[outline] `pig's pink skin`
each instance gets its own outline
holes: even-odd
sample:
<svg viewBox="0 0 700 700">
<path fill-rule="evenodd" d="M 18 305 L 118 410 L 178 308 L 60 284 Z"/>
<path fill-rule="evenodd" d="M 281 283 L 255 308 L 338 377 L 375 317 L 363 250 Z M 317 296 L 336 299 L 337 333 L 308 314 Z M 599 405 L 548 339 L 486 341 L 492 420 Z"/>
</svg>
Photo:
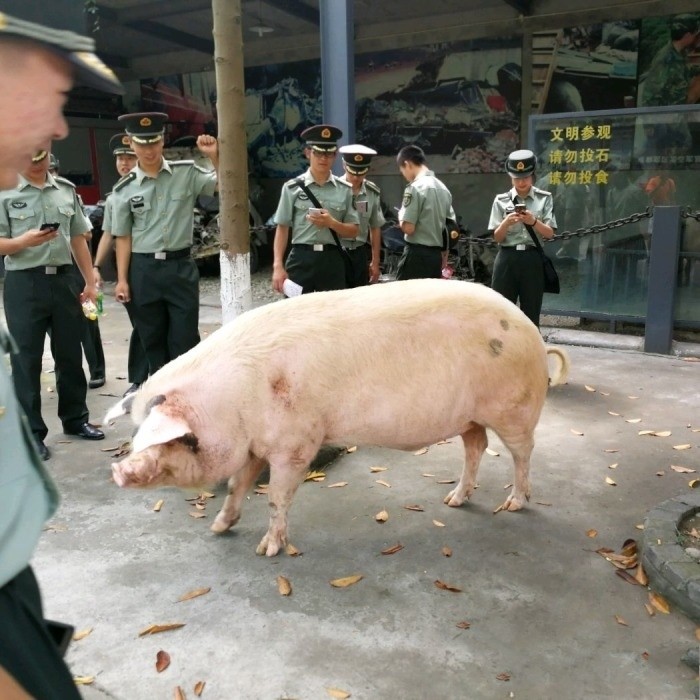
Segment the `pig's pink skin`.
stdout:
<svg viewBox="0 0 700 700">
<path fill-rule="evenodd" d="M 190 486 L 229 478 L 229 494 L 211 529 L 221 533 L 238 521 L 243 497 L 267 462 L 270 466 L 269 498 L 271 513 L 269 528 L 256 551 L 273 557 L 287 542 L 287 512 L 295 492 L 321 444 L 372 445 L 411 450 L 460 434 L 465 445 L 465 460 L 459 484 L 443 499 L 448 506 L 460 506 L 473 493 L 479 461 L 487 445 L 486 427 L 494 431 L 511 452 L 515 468 L 513 489 L 502 507 L 512 511 L 521 509 L 530 495 L 529 465 L 534 433 L 548 388 L 546 350 L 538 330 L 516 307 L 494 291 L 476 284 L 439 280 L 412 280 L 342 291 L 310 294 L 268 305 L 246 313 L 161 369 L 141 388 L 131 412 L 138 426 L 145 420 L 149 401 L 161 395 L 167 398 L 149 410 L 159 411 L 157 426 L 168 425 L 170 432 L 196 435 L 196 450 L 177 439 L 159 445 L 157 432 L 141 444 L 153 443 L 113 466 L 115 482 L 126 487 L 165 484 Z"/>
</svg>

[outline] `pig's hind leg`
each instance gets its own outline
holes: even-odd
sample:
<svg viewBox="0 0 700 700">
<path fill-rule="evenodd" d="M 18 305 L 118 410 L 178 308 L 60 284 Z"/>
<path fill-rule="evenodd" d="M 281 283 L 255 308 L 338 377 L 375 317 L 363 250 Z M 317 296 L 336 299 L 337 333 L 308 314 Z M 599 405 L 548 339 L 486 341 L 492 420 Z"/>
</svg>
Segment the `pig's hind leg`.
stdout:
<svg viewBox="0 0 700 700">
<path fill-rule="evenodd" d="M 242 502 L 246 494 L 266 464 L 264 460 L 252 456 L 245 466 L 228 480 L 228 494 L 221 509 L 211 527 L 212 531 L 218 534 L 225 532 L 237 523 L 240 518 Z"/>
<path fill-rule="evenodd" d="M 502 510 L 514 511 L 521 510 L 530 499 L 530 488 L 529 475 L 531 454 L 534 447 L 533 429 L 516 435 L 498 434 L 511 453 L 514 463 L 514 480 L 512 489 L 510 494 L 500 508 Z"/>
<path fill-rule="evenodd" d="M 456 488 L 449 492 L 443 502 L 452 507 L 457 507 L 462 505 L 464 501 L 469 499 L 476 485 L 476 476 L 483 453 L 488 445 L 488 441 L 485 428 L 477 424 L 473 424 L 471 428 L 461 435 L 465 450 L 465 457 L 463 469 L 460 480 Z"/>
<path fill-rule="evenodd" d="M 281 465 L 270 462 L 270 480 L 268 490 L 270 517 L 268 530 L 256 549 L 257 554 L 271 557 L 276 555 L 288 542 L 288 512 L 294 495 L 298 487 L 302 483 L 311 459 L 288 462 Z M 312 451 L 312 457 L 316 451 Z"/>
</svg>

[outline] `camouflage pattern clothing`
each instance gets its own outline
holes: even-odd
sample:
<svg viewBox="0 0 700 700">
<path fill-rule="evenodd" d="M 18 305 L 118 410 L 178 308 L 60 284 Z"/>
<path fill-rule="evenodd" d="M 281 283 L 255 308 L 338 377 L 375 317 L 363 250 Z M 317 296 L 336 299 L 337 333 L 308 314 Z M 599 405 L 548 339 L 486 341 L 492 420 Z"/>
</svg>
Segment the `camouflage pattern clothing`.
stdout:
<svg viewBox="0 0 700 700">
<path fill-rule="evenodd" d="M 686 104 L 690 82 L 693 77 L 700 74 L 700 66 L 689 65 L 684 54 L 679 52 L 670 41 L 655 56 L 642 82 L 642 89 L 640 99 L 640 106 L 660 106 Z"/>
</svg>

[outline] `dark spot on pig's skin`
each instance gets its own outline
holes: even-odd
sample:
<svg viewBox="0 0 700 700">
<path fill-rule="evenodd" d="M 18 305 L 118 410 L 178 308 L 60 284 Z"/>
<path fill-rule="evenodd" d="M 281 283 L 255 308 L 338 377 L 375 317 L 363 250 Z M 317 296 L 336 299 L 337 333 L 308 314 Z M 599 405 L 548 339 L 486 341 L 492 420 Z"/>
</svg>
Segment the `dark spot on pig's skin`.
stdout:
<svg viewBox="0 0 700 700">
<path fill-rule="evenodd" d="M 491 352 L 494 356 L 498 356 L 502 353 L 503 347 L 503 342 L 497 339 L 493 339 L 489 341 L 489 345 Z"/>
<path fill-rule="evenodd" d="M 271 382 L 271 386 L 274 397 L 280 400 L 286 408 L 291 408 L 290 387 L 287 377 L 281 376 Z"/>
<path fill-rule="evenodd" d="M 176 441 L 181 443 L 188 447 L 192 452 L 196 454 L 199 450 L 199 442 L 197 436 L 193 433 L 188 433 L 176 439 Z"/>
<path fill-rule="evenodd" d="M 509 331 L 509 322 L 505 319 L 501 319 L 500 324 L 503 329 L 507 331 L 508 329 Z"/>
<path fill-rule="evenodd" d="M 157 395 L 152 398 L 146 405 L 146 414 L 150 413 L 151 409 L 159 405 L 166 401 L 166 395 Z"/>
</svg>

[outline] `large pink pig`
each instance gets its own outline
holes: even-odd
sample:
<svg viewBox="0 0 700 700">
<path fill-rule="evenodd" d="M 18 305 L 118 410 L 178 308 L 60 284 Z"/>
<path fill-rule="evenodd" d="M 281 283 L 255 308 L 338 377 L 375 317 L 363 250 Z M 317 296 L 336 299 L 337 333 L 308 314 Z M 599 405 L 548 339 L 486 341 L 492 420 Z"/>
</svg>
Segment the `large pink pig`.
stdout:
<svg viewBox="0 0 700 700">
<path fill-rule="evenodd" d="M 511 512 L 522 508 L 529 497 L 529 468 L 534 433 L 548 389 L 547 351 L 559 358 L 553 384 L 564 381 L 568 364 L 564 351 L 546 348 L 537 329 L 517 307 L 489 288 L 466 282 L 423 279 L 306 295 L 270 304 L 245 313 L 157 372 L 136 395 L 119 402 L 108 414 L 107 421 L 130 409 L 138 428 L 132 442 L 133 453 L 112 467 L 114 479 L 119 486 L 198 486 L 229 478 L 229 493 L 211 528 L 221 534 L 239 521 L 243 498 L 265 465 L 269 464 L 270 525 L 256 552 L 272 557 L 288 542 L 287 514 L 294 494 L 321 444 L 372 445 L 410 451 L 460 434 L 465 446 L 465 459 L 459 484 L 443 499 L 448 506 L 459 506 L 473 493 L 479 462 L 487 445 L 486 428 L 493 430 L 510 450 L 515 466 L 514 486 L 503 507 Z"/>
</svg>

